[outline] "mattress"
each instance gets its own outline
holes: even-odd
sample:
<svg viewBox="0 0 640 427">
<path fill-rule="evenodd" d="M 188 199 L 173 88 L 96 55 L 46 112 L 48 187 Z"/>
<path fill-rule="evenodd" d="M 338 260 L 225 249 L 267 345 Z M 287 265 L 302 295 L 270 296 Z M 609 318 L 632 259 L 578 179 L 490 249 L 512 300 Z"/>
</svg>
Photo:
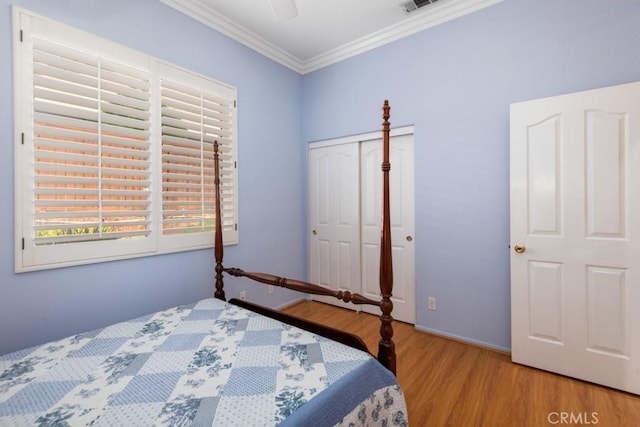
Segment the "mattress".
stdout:
<svg viewBox="0 0 640 427">
<path fill-rule="evenodd" d="M 118 324 L 5 355 L 0 357 L 0 426 L 42 425 L 147 426 L 227 425 L 231 426 L 308 425 L 407 425 L 406 407 L 402 391 L 393 375 L 369 354 L 211 297 L 191 305 L 176 307 Z"/>
</svg>

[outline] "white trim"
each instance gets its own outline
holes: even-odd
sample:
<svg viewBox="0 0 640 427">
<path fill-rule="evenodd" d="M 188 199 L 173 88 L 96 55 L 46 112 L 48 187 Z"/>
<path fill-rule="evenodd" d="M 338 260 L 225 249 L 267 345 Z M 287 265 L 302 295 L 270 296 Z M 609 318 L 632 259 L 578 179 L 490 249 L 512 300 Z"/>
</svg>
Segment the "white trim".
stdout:
<svg viewBox="0 0 640 427">
<path fill-rule="evenodd" d="M 202 0 L 158 0 L 166 5 L 202 23 L 298 73 L 303 75 L 359 54 L 376 48 L 424 30 L 499 3 L 504 0 L 451 0 L 447 2 L 437 3 L 422 11 L 418 10 L 406 20 L 359 39 L 306 60 L 302 60 L 215 11 Z"/>
<path fill-rule="evenodd" d="M 299 303 L 312 301 L 311 295 L 307 295 L 306 297 L 300 297 L 288 302 L 279 305 L 273 308 L 273 309 L 278 310 L 283 310 L 287 308 L 291 307 Z"/>
<path fill-rule="evenodd" d="M 311 149 L 344 144 L 380 139 L 382 135 L 380 131 L 366 133 L 348 136 L 317 141 L 310 142 L 307 151 Z M 390 129 L 390 137 L 414 134 L 414 125 Z"/>
<path fill-rule="evenodd" d="M 511 354 L 511 349 L 507 347 L 503 347 L 482 341 L 476 340 L 461 336 L 444 332 L 430 328 L 425 327 L 421 326 L 415 325 L 415 329 L 419 331 L 427 333 L 433 335 L 455 340 L 456 341 L 468 344 L 493 350 L 507 353 Z"/>
<path fill-rule="evenodd" d="M 424 30 L 455 19 L 501 2 L 504 0 L 452 0 L 441 5 L 437 3 L 430 7 L 422 13 L 418 10 L 415 16 L 396 24 L 337 48 L 302 62 L 302 69 L 301 74 L 305 74 L 387 44 Z"/>
<path fill-rule="evenodd" d="M 303 72 L 303 64 L 301 60 L 282 49 L 250 31 L 246 28 L 239 25 L 214 10 L 204 2 L 199 0 L 158 0 L 161 2 L 244 45 L 273 60 L 299 73 Z"/>
<path fill-rule="evenodd" d="M 14 103 L 14 219 L 14 265 L 16 273 L 21 270 L 23 261 L 22 257 L 15 255 L 22 252 L 23 239 L 23 230 L 24 224 L 23 219 L 28 213 L 23 216 L 23 208 L 24 204 L 23 197 L 32 196 L 31 191 L 25 188 L 24 180 L 20 179 L 15 179 L 16 176 L 22 176 L 24 168 L 24 151 L 22 148 L 22 135 L 30 133 L 25 130 L 23 110 L 27 98 L 24 93 L 25 79 L 21 73 L 25 59 L 22 58 L 26 54 L 32 54 L 24 49 L 17 49 L 14 47 L 19 45 L 21 38 L 21 31 L 24 26 L 20 21 L 21 9 L 14 5 L 12 8 L 12 31 L 13 35 L 12 44 L 13 49 Z"/>
</svg>

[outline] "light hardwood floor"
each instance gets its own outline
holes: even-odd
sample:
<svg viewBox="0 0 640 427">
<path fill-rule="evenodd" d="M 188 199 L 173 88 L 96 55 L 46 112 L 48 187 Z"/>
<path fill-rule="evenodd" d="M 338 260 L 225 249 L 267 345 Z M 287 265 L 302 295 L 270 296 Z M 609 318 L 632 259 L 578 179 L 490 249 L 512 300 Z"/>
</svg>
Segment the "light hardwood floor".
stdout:
<svg viewBox="0 0 640 427">
<path fill-rule="evenodd" d="M 410 426 L 542 426 L 595 425 L 609 427 L 640 426 L 640 397 L 512 363 L 509 355 L 436 336 L 415 330 L 412 325 L 394 322 L 394 337 L 398 359 L 397 376 L 406 396 Z M 304 301 L 282 310 L 288 313 L 355 333 L 364 339 L 372 353 L 377 354 L 379 320 L 374 316 L 355 312 L 316 302 Z"/>
</svg>

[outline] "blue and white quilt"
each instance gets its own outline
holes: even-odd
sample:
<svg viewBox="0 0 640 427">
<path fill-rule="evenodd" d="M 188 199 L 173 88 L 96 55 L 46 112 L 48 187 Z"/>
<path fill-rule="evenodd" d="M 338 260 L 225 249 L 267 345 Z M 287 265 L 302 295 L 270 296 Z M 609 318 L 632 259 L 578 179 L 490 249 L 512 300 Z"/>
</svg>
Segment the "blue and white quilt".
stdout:
<svg viewBox="0 0 640 427">
<path fill-rule="evenodd" d="M 368 354 L 211 297 L 189 306 L 181 306 L 91 332 L 74 336 L 0 357 L 0 426 L 193 426 L 346 425 L 407 425 L 405 400 L 394 376 Z"/>
</svg>

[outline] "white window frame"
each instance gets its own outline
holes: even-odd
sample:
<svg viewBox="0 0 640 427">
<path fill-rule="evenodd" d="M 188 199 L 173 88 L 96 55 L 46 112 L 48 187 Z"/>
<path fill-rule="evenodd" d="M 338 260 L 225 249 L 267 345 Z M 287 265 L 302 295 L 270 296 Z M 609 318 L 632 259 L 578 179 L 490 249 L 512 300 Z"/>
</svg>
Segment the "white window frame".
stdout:
<svg viewBox="0 0 640 427">
<path fill-rule="evenodd" d="M 156 58 L 14 6 L 13 11 L 14 82 L 15 200 L 15 272 L 22 272 L 109 261 L 214 247 L 214 231 L 192 232 L 180 235 L 163 235 L 162 224 L 162 137 L 160 93 L 160 85 L 163 78 L 167 78 L 194 89 L 213 94 L 230 102 L 231 130 L 221 158 L 221 164 L 231 196 L 222 208 L 227 213 L 224 217 L 223 239 L 225 245 L 238 244 L 237 173 L 237 92 L 235 88 L 160 60 Z M 68 47 L 150 73 L 151 98 L 149 135 L 151 168 L 149 231 L 148 236 L 129 239 L 117 239 L 44 245 L 35 245 L 34 216 L 34 176 L 33 59 L 33 36 Z"/>
</svg>

